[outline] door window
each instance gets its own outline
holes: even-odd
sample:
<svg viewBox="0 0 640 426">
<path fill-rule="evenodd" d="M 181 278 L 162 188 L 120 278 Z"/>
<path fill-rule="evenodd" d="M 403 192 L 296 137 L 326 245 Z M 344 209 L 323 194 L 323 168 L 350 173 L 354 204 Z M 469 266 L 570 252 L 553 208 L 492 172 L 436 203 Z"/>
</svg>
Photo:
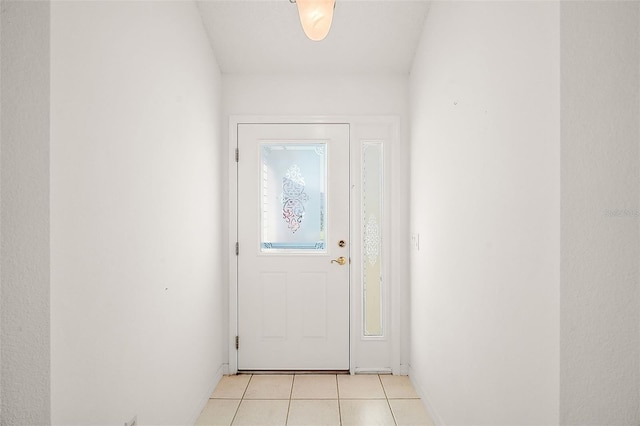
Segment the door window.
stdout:
<svg viewBox="0 0 640 426">
<path fill-rule="evenodd" d="M 299 251 L 321 253 L 326 253 L 327 217 L 326 201 L 327 197 L 327 143 L 279 143 L 262 142 L 261 147 L 261 249 L 263 253 L 290 251 Z"/>
<path fill-rule="evenodd" d="M 367 337 L 383 337 L 383 294 L 382 252 L 382 239 L 383 167 L 383 147 L 382 142 L 371 141 L 362 143 L 362 187 L 361 198 L 362 248 L 361 265 L 362 269 L 363 315 L 363 334 Z"/>
</svg>

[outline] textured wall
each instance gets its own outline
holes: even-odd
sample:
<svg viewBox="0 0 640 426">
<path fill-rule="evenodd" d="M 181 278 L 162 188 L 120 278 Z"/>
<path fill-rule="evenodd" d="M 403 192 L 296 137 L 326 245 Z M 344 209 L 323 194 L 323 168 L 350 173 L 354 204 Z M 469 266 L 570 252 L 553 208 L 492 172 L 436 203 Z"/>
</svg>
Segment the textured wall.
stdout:
<svg viewBox="0 0 640 426">
<path fill-rule="evenodd" d="M 0 269 L 0 323 L 1 391 L 2 398 L 0 424 L 5 425 L 27 425 L 46 424 L 50 421 L 49 254 L 49 8 L 48 2 L 24 1 L 1 1 L 1 50 L 0 54 L 2 103 L 1 107 L 0 218 L 1 222 Z"/>
<path fill-rule="evenodd" d="M 75 1 L 51 3 L 51 231 L 52 423 L 86 425 L 122 424 L 137 414 L 140 425 L 185 425 L 194 422 L 222 371 L 226 301 L 221 294 L 225 284 L 221 277 L 220 73 L 194 2 Z"/>
<path fill-rule="evenodd" d="M 411 233 L 419 237 L 419 248 L 414 245 L 411 257 L 411 377 L 423 391 L 434 416 L 445 425 L 545 425 L 558 423 L 559 329 L 560 156 L 559 135 L 559 6 L 554 2 L 433 2 L 411 74 Z"/>
<path fill-rule="evenodd" d="M 640 316 L 639 277 L 640 243 L 639 222 L 640 64 L 640 2 L 587 2 L 563 2 L 561 10 L 562 96 L 562 245 L 561 326 L 561 362 L 560 403 L 562 424 L 605 425 L 640 425 L 639 400 L 640 348 L 639 331 Z"/>
</svg>

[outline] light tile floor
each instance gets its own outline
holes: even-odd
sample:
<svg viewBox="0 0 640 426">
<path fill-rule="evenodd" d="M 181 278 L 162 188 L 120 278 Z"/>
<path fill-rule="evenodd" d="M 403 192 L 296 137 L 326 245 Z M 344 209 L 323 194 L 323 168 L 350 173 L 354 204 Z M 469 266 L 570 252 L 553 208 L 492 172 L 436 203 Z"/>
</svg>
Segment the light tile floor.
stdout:
<svg viewBox="0 0 640 426">
<path fill-rule="evenodd" d="M 307 426 L 409 426 L 430 426 L 434 424 L 407 376 L 374 375 L 247 375 L 223 376 L 197 421 L 196 426 L 237 426 L 241 425 L 262 426 L 274 425 Z"/>
</svg>

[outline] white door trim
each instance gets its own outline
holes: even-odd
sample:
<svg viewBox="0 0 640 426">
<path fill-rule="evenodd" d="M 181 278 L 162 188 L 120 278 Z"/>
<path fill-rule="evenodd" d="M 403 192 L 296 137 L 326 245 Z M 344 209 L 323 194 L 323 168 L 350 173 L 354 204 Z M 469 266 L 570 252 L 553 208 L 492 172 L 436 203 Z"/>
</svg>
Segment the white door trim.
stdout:
<svg viewBox="0 0 640 426">
<path fill-rule="evenodd" d="M 350 125 L 351 155 L 352 160 L 360 157 L 360 146 L 353 137 L 359 126 L 376 125 L 387 125 L 391 129 L 386 157 L 384 186 L 386 194 L 390 194 L 392 170 L 391 166 L 394 153 L 398 148 L 399 119 L 395 116 L 280 116 L 258 115 L 232 115 L 229 119 L 228 161 L 229 197 L 228 212 L 229 294 L 229 322 L 228 351 L 229 357 L 228 374 L 236 374 L 238 370 L 237 355 L 235 338 L 238 330 L 238 292 L 237 257 L 235 253 L 238 224 L 237 218 L 238 180 L 235 155 L 237 144 L 237 124 L 293 123 L 297 124 L 310 123 L 342 123 Z M 407 284 L 395 279 L 391 251 L 391 238 L 386 238 L 383 242 L 383 259 L 385 266 L 385 280 L 396 285 L 387 285 L 388 311 L 386 318 L 388 325 L 390 353 L 390 366 L 371 366 L 359 368 L 358 346 L 360 341 L 366 340 L 361 338 L 360 297 L 360 268 L 356 267 L 360 262 L 360 254 L 356 247 L 352 250 L 351 287 L 350 316 L 350 372 L 386 372 L 390 369 L 393 374 L 406 374 L 401 366 L 401 330 L 409 324 L 401 324 L 401 303 L 406 298 Z M 391 237 L 391 215 L 390 196 L 386 197 L 384 209 L 387 217 L 383 226 L 383 234 Z M 360 223 L 356 216 L 360 214 L 359 197 L 352 196 L 350 210 L 352 224 Z M 352 225 L 350 241 L 360 241 L 360 229 Z M 352 169 L 351 184 L 360 182 L 360 168 Z"/>
</svg>

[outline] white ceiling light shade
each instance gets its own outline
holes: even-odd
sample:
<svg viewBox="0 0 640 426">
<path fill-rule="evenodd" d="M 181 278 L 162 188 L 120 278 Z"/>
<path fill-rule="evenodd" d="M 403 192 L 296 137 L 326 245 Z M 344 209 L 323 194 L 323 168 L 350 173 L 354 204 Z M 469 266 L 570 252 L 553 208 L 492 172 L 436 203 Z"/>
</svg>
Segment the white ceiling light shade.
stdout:
<svg viewBox="0 0 640 426">
<path fill-rule="evenodd" d="M 304 31 L 308 38 L 314 41 L 322 41 L 327 35 L 331 26 L 335 4 L 335 0 L 294 0 L 297 6 L 301 23 Z"/>
</svg>

